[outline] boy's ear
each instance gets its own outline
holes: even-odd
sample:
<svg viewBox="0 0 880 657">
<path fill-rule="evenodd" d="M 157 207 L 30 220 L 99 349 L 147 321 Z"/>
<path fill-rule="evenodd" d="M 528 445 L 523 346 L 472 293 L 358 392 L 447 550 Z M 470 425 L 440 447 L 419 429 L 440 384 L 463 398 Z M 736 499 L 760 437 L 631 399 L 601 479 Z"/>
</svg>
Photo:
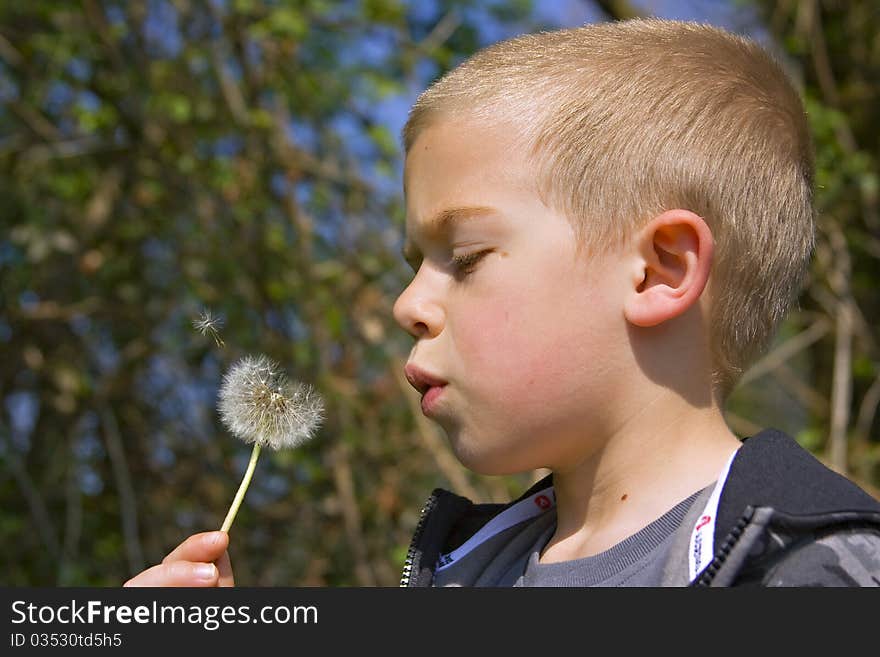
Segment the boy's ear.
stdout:
<svg viewBox="0 0 880 657">
<path fill-rule="evenodd" d="M 676 208 L 656 216 L 637 233 L 633 245 L 633 285 L 624 307 L 626 320 L 639 327 L 654 326 L 684 313 L 697 302 L 707 283 L 710 274 L 714 245 L 712 233 L 705 221 L 693 212 Z"/>
</svg>

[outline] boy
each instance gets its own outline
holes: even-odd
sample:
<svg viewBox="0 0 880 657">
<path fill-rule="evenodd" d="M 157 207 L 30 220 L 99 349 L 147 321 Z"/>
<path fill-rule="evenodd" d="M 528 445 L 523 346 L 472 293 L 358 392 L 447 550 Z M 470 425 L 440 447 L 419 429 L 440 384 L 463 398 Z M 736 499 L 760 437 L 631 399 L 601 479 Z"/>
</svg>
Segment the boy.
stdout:
<svg viewBox="0 0 880 657">
<path fill-rule="evenodd" d="M 405 128 L 406 256 L 416 275 L 394 305 L 395 318 L 415 339 L 405 376 L 422 395 L 422 412 L 443 428 L 463 465 L 483 474 L 504 474 L 549 468 L 553 473 L 508 506 L 479 504 L 437 489 L 426 505 L 410 546 L 402 586 L 497 586 L 880 585 L 880 503 L 821 464 L 785 435 L 771 429 L 742 442 L 729 431 L 722 408 L 739 375 L 767 344 L 799 289 L 813 245 L 811 144 L 800 99 L 781 69 L 755 44 L 706 25 L 641 19 L 519 37 L 485 49 L 435 83 L 417 100 Z M 164 561 L 126 584 L 232 584 L 224 534 L 214 532 L 189 538 Z M 204 581 L 194 579 L 195 566 L 220 558 Z"/>
</svg>

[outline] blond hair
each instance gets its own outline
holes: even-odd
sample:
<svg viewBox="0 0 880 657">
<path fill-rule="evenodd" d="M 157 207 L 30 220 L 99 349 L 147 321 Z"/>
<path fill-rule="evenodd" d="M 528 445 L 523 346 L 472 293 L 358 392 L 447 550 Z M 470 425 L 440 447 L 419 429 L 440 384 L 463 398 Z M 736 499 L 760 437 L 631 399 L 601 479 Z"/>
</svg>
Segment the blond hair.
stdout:
<svg viewBox="0 0 880 657">
<path fill-rule="evenodd" d="M 581 243 L 589 248 L 622 243 L 634 230 L 661 211 L 682 207 L 698 214 L 710 225 L 716 246 L 709 286 L 709 324 L 716 390 L 725 399 L 749 363 L 767 347 L 799 291 L 808 266 L 814 239 L 812 196 L 814 151 L 800 95 L 780 64 L 754 41 L 709 25 L 657 19 L 637 19 L 520 36 L 485 48 L 432 84 L 415 102 L 402 134 L 407 153 L 420 132 L 433 121 L 458 117 L 514 124 L 536 167 L 538 189 L 547 203 L 571 218 Z"/>
</svg>

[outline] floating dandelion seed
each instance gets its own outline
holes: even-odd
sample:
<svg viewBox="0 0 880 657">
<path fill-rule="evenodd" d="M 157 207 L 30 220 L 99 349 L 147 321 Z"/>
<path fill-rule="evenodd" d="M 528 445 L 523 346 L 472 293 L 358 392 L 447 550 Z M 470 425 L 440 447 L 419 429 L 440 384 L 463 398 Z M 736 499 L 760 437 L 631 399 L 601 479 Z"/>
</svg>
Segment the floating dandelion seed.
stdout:
<svg viewBox="0 0 880 657">
<path fill-rule="evenodd" d="M 209 309 L 205 309 L 200 314 L 198 318 L 192 321 L 192 327 L 204 336 L 210 334 L 219 348 L 225 345 L 219 334 L 219 329 L 223 328 L 224 322 L 222 317 L 213 315 Z"/>
<path fill-rule="evenodd" d="M 237 512 L 251 479 L 261 448 L 265 446 L 275 449 L 297 447 L 312 438 L 323 419 L 324 411 L 322 399 L 309 385 L 289 380 L 274 361 L 262 355 L 258 357 L 246 356 L 233 365 L 224 377 L 219 394 L 218 408 L 223 422 L 233 435 L 254 446 L 249 464 L 237 494 L 220 531 L 228 531 Z"/>
</svg>

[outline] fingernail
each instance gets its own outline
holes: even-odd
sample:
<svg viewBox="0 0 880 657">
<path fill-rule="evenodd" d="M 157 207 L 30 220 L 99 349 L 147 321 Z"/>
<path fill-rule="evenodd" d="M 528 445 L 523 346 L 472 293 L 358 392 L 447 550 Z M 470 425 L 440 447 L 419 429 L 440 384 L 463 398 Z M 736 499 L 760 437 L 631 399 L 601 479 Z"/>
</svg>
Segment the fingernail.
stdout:
<svg viewBox="0 0 880 657">
<path fill-rule="evenodd" d="M 213 532 L 206 537 L 206 540 L 209 545 L 215 545 L 220 544 L 224 539 L 226 535 L 222 532 L 217 531 Z"/>
<path fill-rule="evenodd" d="M 217 572 L 216 567 L 212 564 L 198 564 L 195 568 L 195 573 L 197 578 L 204 579 L 212 579 L 216 576 Z"/>
</svg>

